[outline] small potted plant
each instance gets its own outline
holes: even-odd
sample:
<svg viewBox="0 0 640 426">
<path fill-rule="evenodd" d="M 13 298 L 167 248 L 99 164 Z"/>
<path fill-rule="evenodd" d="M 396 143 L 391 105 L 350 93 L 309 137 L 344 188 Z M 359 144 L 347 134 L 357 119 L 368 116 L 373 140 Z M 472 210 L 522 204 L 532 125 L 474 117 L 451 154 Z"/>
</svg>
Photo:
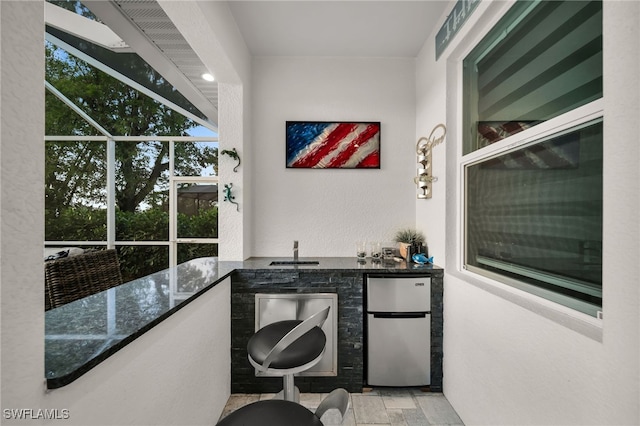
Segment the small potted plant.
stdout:
<svg viewBox="0 0 640 426">
<path fill-rule="evenodd" d="M 400 254 L 404 259 L 408 260 L 408 247 L 412 247 L 412 253 L 416 253 L 418 251 L 418 247 L 425 243 L 425 239 L 424 234 L 414 229 L 410 228 L 405 228 L 398 231 L 395 236 L 395 241 L 399 244 L 399 248 Z"/>
</svg>

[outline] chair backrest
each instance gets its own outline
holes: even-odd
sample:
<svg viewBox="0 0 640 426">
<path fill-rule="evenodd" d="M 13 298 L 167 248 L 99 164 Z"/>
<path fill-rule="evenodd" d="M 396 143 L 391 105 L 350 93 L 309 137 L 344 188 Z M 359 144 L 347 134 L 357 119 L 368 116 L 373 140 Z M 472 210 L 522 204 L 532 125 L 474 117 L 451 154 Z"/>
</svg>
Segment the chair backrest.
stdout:
<svg viewBox="0 0 640 426">
<path fill-rule="evenodd" d="M 263 368 L 268 368 L 272 361 L 274 359 L 285 349 L 295 341 L 311 330 L 316 326 L 321 328 L 328 316 L 330 308 L 328 305 L 326 308 L 311 316 L 298 325 L 280 339 L 276 345 L 271 350 L 262 364 Z"/>
<path fill-rule="evenodd" d="M 84 253 L 79 255 L 67 257 L 52 261 L 45 262 L 45 311 L 71 302 L 122 284 L 122 277 L 116 251 L 115 249 L 110 249 Z"/>
<path fill-rule="evenodd" d="M 315 414 L 318 418 L 322 417 L 324 413 L 331 409 L 337 409 L 340 413 L 342 422 L 349 405 L 349 394 L 345 389 L 339 388 L 334 390 L 326 397 L 323 400 L 317 408 Z"/>
</svg>

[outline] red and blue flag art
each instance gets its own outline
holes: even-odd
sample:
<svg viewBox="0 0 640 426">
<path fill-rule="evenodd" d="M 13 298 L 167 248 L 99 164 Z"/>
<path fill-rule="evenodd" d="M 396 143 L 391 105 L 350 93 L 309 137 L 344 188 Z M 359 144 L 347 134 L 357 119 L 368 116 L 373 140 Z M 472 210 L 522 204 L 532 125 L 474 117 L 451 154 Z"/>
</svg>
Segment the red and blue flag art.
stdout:
<svg viewBox="0 0 640 426">
<path fill-rule="evenodd" d="M 287 168 L 380 168 L 380 122 L 314 122 L 286 121 L 286 162 Z"/>
</svg>

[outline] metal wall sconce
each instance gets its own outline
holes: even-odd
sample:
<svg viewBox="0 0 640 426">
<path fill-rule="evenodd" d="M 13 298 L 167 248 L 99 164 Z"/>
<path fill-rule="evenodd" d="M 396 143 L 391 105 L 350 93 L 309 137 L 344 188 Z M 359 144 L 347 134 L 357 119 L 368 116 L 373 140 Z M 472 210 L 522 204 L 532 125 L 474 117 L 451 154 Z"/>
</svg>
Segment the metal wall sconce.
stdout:
<svg viewBox="0 0 640 426">
<path fill-rule="evenodd" d="M 432 131 L 429 137 L 423 137 L 419 138 L 416 145 L 417 161 L 420 166 L 417 170 L 417 176 L 413 179 L 419 191 L 417 195 L 417 199 L 430 199 L 432 196 L 432 183 L 437 181 L 437 177 L 432 176 L 432 148 L 437 145 L 443 142 L 446 134 L 446 126 L 443 124 L 438 124 Z M 441 129 L 442 134 L 438 136 L 438 129 Z"/>
</svg>

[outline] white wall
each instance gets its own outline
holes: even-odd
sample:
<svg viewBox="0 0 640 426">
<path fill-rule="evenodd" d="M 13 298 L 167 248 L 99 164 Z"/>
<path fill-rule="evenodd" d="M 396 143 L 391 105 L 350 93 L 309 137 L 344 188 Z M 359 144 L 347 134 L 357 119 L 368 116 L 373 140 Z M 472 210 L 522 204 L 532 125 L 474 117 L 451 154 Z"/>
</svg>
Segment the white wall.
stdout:
<svg viewBox="0 0 640 426">
<path fill-rule="evenodd" d="M 446 61 L 442 60 L 434 62 L 435 54 L 435 44 L 430 36 L 418 56 L 416 67 L 416 141 L 421 137 L 429 137 L 435 126 L 441 123 L 446 125 Z M 432 185 L 432 199 L 419 199 L 415 198 L 416 226 L 424 232 L 428 243 L 429 255 L 434 257 L 434 263 L 440 266 L 444 266 L 445 254 L 445 230 L 446 216 L 445 201 L 447 196 L 446 173 L 446 145 L 456 143 L 445 136 L 445 142 L 432 148 L 432 175 L 438 179 Z M 416 155 L 412 155 L 413 160 L 417 161 Z"/>
<path fill-rule="evenodd" d="M 458 174 L 455 158 L 459 141 L 456 120 L 460 110 L 456 81 L 459 70 L 459 60 L 486 24 L 490 26 L 507 4 L 483 2 L 439 61 L 435 62 L 433 34 L 425 44 L 417 63 L 417 136 L 424 136 L 435 124 L 446 119 L 449 131 L 445 150 L 434 150 L 434 175 L 439 166 L 446 163 L 446 200 L 439 196 L 445 188 L 435 183 L 433 200 L 416 202 L 417 224 L 425 228 L 436 219 L 441 226 L 446 217 L 446 232 L 430 232 L 430 247 L 440 261 L 440 252 L 445 256 L 444 393 L 466 424 L 605 425 L 640 424 L 640 352 L 639 241 L 639 153 L 638 144 L 640 105 L 639 31 L 640 3 L 604 1 L 604 41 L 605 148 L 603 272 L 604 294 L 604 321 L 590 320 L 580 315 L 568 315 L 564 309 L 518 291 L 472 279 L 458 271 Z"/>
<path fill-rule="evenodd" d="M 2 408 L 18 408 L 37 407 L 44 390 L 44 338 L 42 243 L 44 239 L 44 177 L 44 151 L 43 147 L 44 125 L 44 33 L 28 29 L 41 29 L 44 17 L 44 3 L 38 2 L 1 1 L 0 6 L 0 232 L 1 350 L 1 396 Z"/>
<path fill-rule="evenodd" d="M 300 240 L 300 256 L 355 256 L 355 243 L 360 240 L 373 241 L 392 241 L 395 231 L 402 226 L 414 226 L 415 215 L 414 210 L 415 187 L 412 182 L 415 171 L 414 154 L 415 138 L 415 61 L 410 59 L 277 57 L 258 57 L 253 60 L 252 132 L 253 136 L 253 239 L 252 256 L 292 256 L 292 240 Z M 316 121 L 381 121 L 381 170 L 337 170 L 285 169 L 285 124 L 287 120 Z"/>
</svg>

